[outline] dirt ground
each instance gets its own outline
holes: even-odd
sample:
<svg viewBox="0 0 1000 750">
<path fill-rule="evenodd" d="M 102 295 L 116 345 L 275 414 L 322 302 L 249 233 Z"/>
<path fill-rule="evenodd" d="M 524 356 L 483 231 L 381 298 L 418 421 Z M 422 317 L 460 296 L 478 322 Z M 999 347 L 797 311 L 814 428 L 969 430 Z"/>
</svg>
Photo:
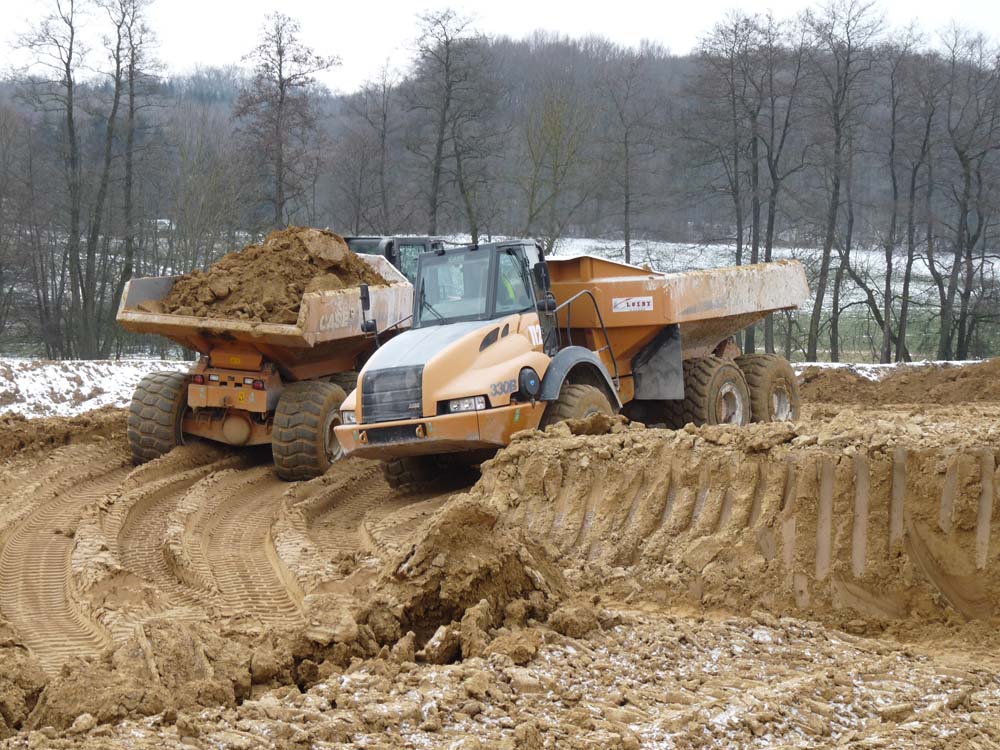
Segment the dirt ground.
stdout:
<svg viewBox="0 0 1000 750">
<path fill-rule="evenodd" d="M 177 280 L 169 295 L 160 303 L 146 303 L 147 311 L 215 318 L 230 318 L 261 322 L 295 324 L 303 293 L 333 290 L 362 284 L 385 285 L 387 280 L 348 249 L 343 238 L 329 231 L 297 227 L 272 232 L 260 245 L 251 244 L 241 250 L 229 253 L 206 271 L 197 270 Z"/>
<path fill-rule="evenodd" d="M 806 372 L 804 415 L 797 425 L 661 430 L 604 418 L 523 435 L 485 466 L 475 487 L 441 485 L 420 495 L 392 492 L 374 463 L 346 460 L 315 481 L 290 484 L 277 481 L 266 455 L 191 444 L 140 468 L 131 467 L 115 410 L 69 420 L 12 421 L 10 447 L 0 444 L 0 731 L 3 747 L 132 748 L 543 748 L 858 747 L 983 748 L 1000 746 L 999 521 L 993 506 L 998 474 L 1000 400 L 979 398 L 989 386 L 989 363 L 950 371 L 908 371 L 905 384 L 891 376 L 852 401 L 843 378 Z"/>
</svg>

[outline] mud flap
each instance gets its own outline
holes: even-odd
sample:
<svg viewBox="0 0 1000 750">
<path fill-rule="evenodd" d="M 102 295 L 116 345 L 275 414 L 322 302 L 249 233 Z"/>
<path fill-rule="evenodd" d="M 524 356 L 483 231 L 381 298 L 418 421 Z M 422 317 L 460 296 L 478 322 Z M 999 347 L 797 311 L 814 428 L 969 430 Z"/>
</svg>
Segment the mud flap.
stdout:
<svg viewBox="0 0 1000 750">
<path fill-rule="evenodd" d="M 684 398 L 684 382 L 680 332 L 679 325 L 673 324 L 667 326 L 633 358 L 632 365 L 635 387 L 635 398 L 643 400 L 675 400 Z"/>
</svg>

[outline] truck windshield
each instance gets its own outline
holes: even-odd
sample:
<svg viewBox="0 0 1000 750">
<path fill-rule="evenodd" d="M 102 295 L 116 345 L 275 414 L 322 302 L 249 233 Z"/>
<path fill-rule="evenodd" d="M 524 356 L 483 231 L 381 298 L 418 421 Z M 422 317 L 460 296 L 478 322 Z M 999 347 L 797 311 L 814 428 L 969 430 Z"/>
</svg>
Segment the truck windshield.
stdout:
<svg viewBox="0 0 1000 750">
<path fill-rule="evenodd" d="M 414 322 L 414 327 L 466 320 L 485 318 L 488 312 L 488 286 L 490 259 L 490 253 L 466 250 L 439 255 L 425 255 L 421 257 L 420 272 L 417 288 L 417 301 Z"/>
</svg>

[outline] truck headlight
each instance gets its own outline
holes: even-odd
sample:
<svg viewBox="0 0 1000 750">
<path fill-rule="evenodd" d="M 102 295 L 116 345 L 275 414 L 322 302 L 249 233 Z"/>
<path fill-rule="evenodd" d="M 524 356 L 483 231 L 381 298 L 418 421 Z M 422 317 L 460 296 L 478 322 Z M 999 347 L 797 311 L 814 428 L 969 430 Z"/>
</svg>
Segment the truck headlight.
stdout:
<svg viewBox="0 0 1000 750">
<path fill-rule="evenodd" d="M 346 425 L 353 424 L 357 424 L 356 411 L 352 410 L 342 410 L 341 415 L 342 423 Z"/>
<path fill-rule="evenodd" d="M 486 403 L 485 396 L 476 396 L 457 399 L 452 400 L 448 402 L 448 411 L 452 413 L 483 410 L 486 408 Z"/>
</svg>

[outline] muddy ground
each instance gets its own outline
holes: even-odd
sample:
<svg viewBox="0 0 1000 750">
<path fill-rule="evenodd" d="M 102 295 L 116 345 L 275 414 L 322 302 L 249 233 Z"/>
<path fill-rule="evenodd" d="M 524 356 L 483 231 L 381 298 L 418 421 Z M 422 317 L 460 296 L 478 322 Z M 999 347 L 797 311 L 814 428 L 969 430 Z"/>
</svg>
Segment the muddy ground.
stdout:
<svg viewBox="0 0 1000 750">
<path fill-rule="evenodd" d="M 990 385 L 988 363 L 959 371 L 907 372 L 907 382 L 870 385 L 849 373 L 806 375 L 809 400 L 798 425 L 659 430 L 613 420 L 558 426 L 546 434 L 524 434 L 486 466 L 475 487 L 440 485 L 422 494 L 395 494 L 368 461 L 344 461 L 319 480 L 292 484 L 277 481 L 266 455 L 190 445 L 137 469 L 129 464 L 120 414 L 112 410 L 69 420 L 11 421 L 0 449 L 0 730 L 6 747 L 384 748 L 1000 747 L 1000 638 L 996 630 L 1000 583 L 994 491 L 998 469 L 1000 401 L 980 398 Z"/>
</svg>

